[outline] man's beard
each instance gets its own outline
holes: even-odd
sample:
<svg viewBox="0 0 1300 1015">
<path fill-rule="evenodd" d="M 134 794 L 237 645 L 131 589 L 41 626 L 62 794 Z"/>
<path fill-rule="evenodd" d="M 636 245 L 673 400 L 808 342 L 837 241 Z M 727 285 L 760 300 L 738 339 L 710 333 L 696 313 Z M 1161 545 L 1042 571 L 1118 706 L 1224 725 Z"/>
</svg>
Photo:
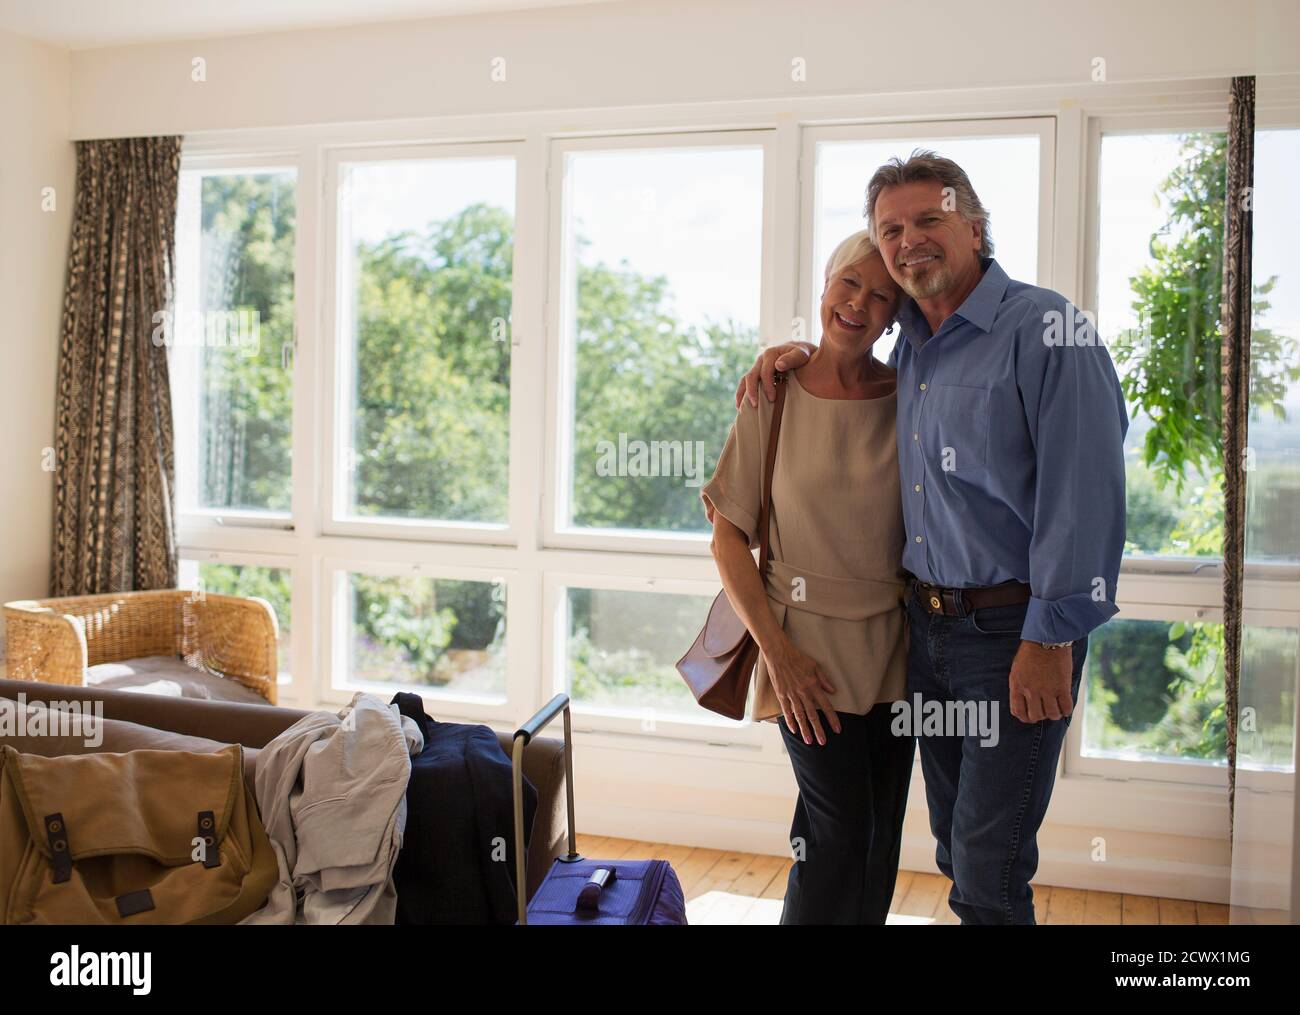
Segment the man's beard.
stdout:
<svg viewBox="0 0 1300 1015">
<path fill-rule="evenodd" d="M 942 293 L 952 284 L 953 276 L 946 262 L 937 265 L 918 277 L 905 274 L 899 281 L 902 289 L 914 299 L 929 299 Z"/>
</svg>

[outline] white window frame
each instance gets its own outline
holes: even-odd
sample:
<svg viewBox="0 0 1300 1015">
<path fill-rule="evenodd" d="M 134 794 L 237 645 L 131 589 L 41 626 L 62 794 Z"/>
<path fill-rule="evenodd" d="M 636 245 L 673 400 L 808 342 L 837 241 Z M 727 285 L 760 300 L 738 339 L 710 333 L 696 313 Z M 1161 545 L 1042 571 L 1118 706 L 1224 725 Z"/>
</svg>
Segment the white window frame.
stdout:
<svg viewBox="0 0 1300 1015">
<path fill-rule="evenodd" d="M 342 706 L 358 691 L 367 691 L 388 699 L 399 690 L 421 695 L 437 718 L 456 717 L 506 721 L 517 719 L 516 702 L 527 695 L 533 675 L 519 651 L 511 652 L 510 633 L 524 604 L 512 593 L 519 574 L 514 570 L 377 560 L 370 558 L 327 558 L 323 562 L 324 579 L 328 584 L 323 604 L 329 615 L 326 664 L 319 693 L 320 699 Z M 354 572 L 374 577 L 399 577 L 504 583 L 506 591 L 505 685 L 501 699 L 443 691 L 425 685 L 354 680 L 348 676 L 349 645 L 352 632 L 350 584 L 347 577 Z"/>
<path fill-rule="evenodd" d="M 700 596 L 713 599 L 722 587 L 717 580 L 645 577 L 632 575 L 594 575 L 588 572 L 548 571 L 544 577 L 543 615 L 546 621 L 543 644 L 544 671 L 549 677 L 547 694 L 568 693 L 567 664 L 567 590 L 571 588 Z M 751 720 L 733 721 L 701 709 L 694 718 L 680 716 L 654 717 L 651 730 L 645 727 L 646 716 L 636 709 L 596 706 L 575 700 L 571 707 L 576 728 L 621 734 L 631 738 L 662 738 L 705 742 L 723 745 L 745 745 L 770 751 L 774 741 L 762 731 L 763 724 Z"/>
<path fill-rule="evenodd" d="M 307 238 L 303 234 L 303 153 L 299 151 L 271 151 L 242 154 L 200 154 L 183 156 L 180 173 L 204 176 L 243 175 L 277 172 L 293 172 L 295 180 L 294 322 L 292 343 L 291 384 L 292 399 L 291 448 L 297 447 L 300 421 L 299 403 L 310 394 L 304 390 L 308 380 L 298 368 L 299 316 L 303 304 L 300 287 L 311 255 L 309 226 Z M 280 512 L 227 508 L 204 508 L 197 506 L 198 468 L 178 453 L 176 460 L 178 523 L 183 542 L 202 539 L 205 533 L 215 528 L 240 527 L 293 531 L 305 506 L 296 474 L 303 470 L 290 468 L 290 511 Z M 169 362 L 173 392 L 187 384 L 196 392 L 200 374 L 196 350 L 172 349 Z M 178 450 L 191 445 L 197 437 L 198 405 L 176 412 L 175 407 L 185 403 L 174 397 L 173 402 L 177 433 L 175 445 Z M 185 266 L 179 263 L 183 252 L 177 251 L 181 289 L 189 288 Z"/>
<path fill-rule="evenodd" d="M 256 566 L 286 571 L 290 575 L 291 613 L 296 618 L 295 608 L 299 602 L 303 602 L 300 576 L 297 556 L 269 553 L 251 553 L 185 548 L 180 553 L 181 567 L 190 562 L 199 566 L 208 563 L 236 566 Z M 296 663 L 297 658 L 300 624 L 295 621 L 289 634 L 288 646 L 291 668 L 288 674 L 278 673 L 277 698 L 280 706 L 306 700 L 309 696 L 301 682 L 306 668 Z M 283 634 L 277 615 L 277 628 L 282 638 Z"/>
<path fill-rule="evenodd" d="M 1218 619 L 1222 617 L 1222 558 L 1142 554 L 1128 554 L 1122 562 L 1117 599 L 1121 611 L 1116 619 Z M 1100 186 L 1102 135 L 1176 134 L 1191 131 L 1225 131 L 1226 112 L 1213 109 L 1202 111 L 1146 112 L 1092 116 L 1086 119 L 1087 174 L 1083 220 L 1087 224 L 1083 250 L 1084 308 L 1096 315 L 1099 271 L 1101 201 Z M 1067 776 L 1094 776 L 1113 780 L 1170 782 L 1226 788 L 1226 766 L 1189 760 L 1089 758 L 1082 754 L 1082 723 L 1072 723 L 1064 754 L 1064 769 Z M 1246 564 L 1243 624 L 1300 628 L 1300 565 L 1253 561 Z M 1256 784 L 1281 785 L 1282 773 L 1255 772 Z"/>
<path fill-rule="evenodd" d="M 509 418 L 507 516 L 506 522 L 479 522 L 375 516 L 373 520 L 346 512 L 346 478 L 338 463 L 352 441 L 351 393 L 343 387 L 355 378 L 354 351 L 348 328 L 351 294 L 344 280 L 343 224 L 340 219 L 340 170 L 343 165 L 411 161 L 508 159 L 514 162 L 516 224 L 520 205 L 525 199 L 523 142 L 453 144 L 354 146 L 329 148 L 325 152 L 323 205 L 324 227 L 322 286 L 325 320 L 327 380 L 325 407 L 329 424 L 322 429 L 321 459 L 324 496 L 322 532 L 332 535 L 513 545 L 518 541 L 521 515 L 526 508 L 511 463 L 518 461 L 513 433 L 528 426 L 518 397 L 522 384 L 515 355 L 519 342 L 514 330 L 518 324 L 514 286 L 526 256 L 516 234 L 512 255 L 511 369 Z"/>
<path fill-rule="evenodd" d="M 778 132 L 767 130 L 687 131 L 664 133 L 614 134 L 555 140 L 551 142 L 548 178 L 550 219 L 547 326 L 547 404 L 545 457 L 544 544 L 549 547 L 605 550 L 625 552 L 708 555 L 709 534 L 585 528 L 565 523 L 572 484 L 572 421 L 575 390 L 573 371 L 574 351 L 569 342 L 573 308 L 572 280 L 563 274 L 572 237 L 569 232 L 570 180 L 566 172 L 567 155 L 574 152 L 756 147 L 762 150 L 763 177 L 761 278 L 759 316 L 760 348 L 765 335 L 772 334 L 773 318 L 768 294 L 774 269 L 776 237 L 774 210 L 780 180 L 774 166 Z"/>
</svg>

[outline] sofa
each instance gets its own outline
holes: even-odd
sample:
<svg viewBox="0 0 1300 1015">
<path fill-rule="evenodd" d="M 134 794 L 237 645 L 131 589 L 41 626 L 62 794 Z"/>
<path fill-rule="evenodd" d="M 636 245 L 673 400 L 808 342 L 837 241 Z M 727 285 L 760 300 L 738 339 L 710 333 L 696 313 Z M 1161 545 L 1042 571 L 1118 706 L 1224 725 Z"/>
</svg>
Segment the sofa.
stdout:
<svg viewBox="0 0 1300 1015">
<path fill-rule="evenodd" d="M 124 691 L 8 679 L 0 681 L 0 697 L 32 703 L 69 702 L 102 703 L 102 744 L 89 748 L 79 736 L 25 735 L 0 728 L 0 745 L 8 745 L 21 752 L 50 757 L 91 751 L 122 752 L 139 749 L 212 752 L 234 742 L 243 745 L 246 780 L 251 787 L 258 750 L 306 715 L 307 711 L 267 705 L 173 697 Z M 555 860 L 568 850 L 565 812 L 566 770 L 563 741 L 531 735 L 523 759 L 523 774 L 537 789 L 538 805 L 527 852 L 526 865 L 527 895 L 532 896 Z M 498 740 L 507 756 L 511 754 L 515 735 L 497 732 Z"/>
</svg>

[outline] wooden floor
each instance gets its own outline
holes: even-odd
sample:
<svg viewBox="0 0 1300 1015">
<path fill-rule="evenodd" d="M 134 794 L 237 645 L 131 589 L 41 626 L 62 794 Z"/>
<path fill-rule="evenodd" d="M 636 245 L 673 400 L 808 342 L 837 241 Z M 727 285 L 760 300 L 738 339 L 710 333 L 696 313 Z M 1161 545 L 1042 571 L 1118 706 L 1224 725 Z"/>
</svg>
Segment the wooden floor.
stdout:
<svg viewBox="0 0 1300 1015">
<path fill-rule="evenodd" d="M 790 860 L 779 857 L 585 835 L 578 835 L 578 850 L 585 856 L 604 858 L 653 858 L 670 860 L 687 896 L 688 921 L 692 924 L 778 924 Z M 1034 885 L 1036 921 L 1045 924 L 1227 924 L 1228 906 L 1209 903 Z M 958 922 L 946 903 L 950 882 L 941 875 L 900 871 L 888 922 L 892 924 L 954 924 Z"/>
</svg>

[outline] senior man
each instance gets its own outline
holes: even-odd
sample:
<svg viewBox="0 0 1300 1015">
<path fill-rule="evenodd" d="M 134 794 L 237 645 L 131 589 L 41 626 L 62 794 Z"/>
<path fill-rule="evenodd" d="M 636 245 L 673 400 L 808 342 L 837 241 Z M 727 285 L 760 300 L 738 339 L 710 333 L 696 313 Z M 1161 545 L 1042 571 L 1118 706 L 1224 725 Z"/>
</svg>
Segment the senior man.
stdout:
<svg viewBox="0 0 1300 1015">
<path fill-rule="evenodd" d="M 881 165 L 867 185 L 866 221 L 891 275 L 907 295 L 897 313 L 902 332 L 889 361 L 897 370 L 897 434 L 906 540 L 909 621 L 908 706 L 951 718 L 991 709 L 999 723 L 993 739 L 972 728 L 925 728 L 919 741 L 937 864 L 953 882 L 948 903 L 965 924 L 1035 923 L 1030 882 L 1038 865 L 1037 834 L 1049 803 L 1061 745 L 1077 698 L 1089 632 L 1116 614 L 1115 591 L 1125 536 L 1124 438 L 1129 422 L 1113 363 L 1090 323 L 1060 293 L 1010 279 L 994 259 L 988 214 L 960 166 L 927 150 Z M 801 366 L 813 346 L 795 342 L 765 351 L 736 392 L 756 404 L 760 385 L 774 398 L 773 372 Z"/>
</svg>

